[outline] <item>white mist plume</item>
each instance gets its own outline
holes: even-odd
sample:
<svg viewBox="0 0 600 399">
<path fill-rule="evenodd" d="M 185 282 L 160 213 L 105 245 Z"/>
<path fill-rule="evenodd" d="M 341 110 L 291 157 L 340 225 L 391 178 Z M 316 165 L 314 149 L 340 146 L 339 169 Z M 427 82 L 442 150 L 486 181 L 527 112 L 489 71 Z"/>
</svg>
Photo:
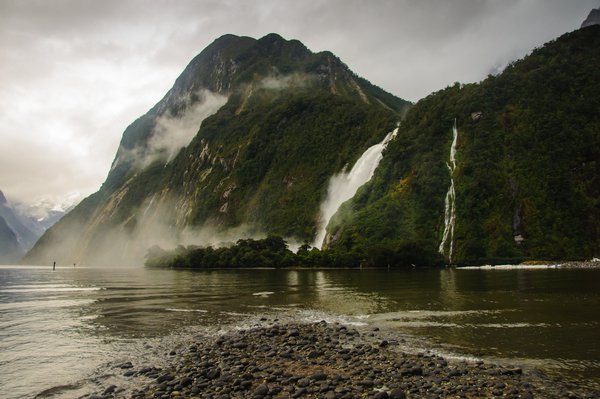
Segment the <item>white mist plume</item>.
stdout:
<svg viewBox="0 0 600 399">
<path fill-rule="evenodd" d="M 313 246 L 321 248 L 326 235 L 326 228 L 331 218 L 344 202 L 352 198 L 360 187 L 370 180 L 374 173 L 382 158 L 382 153 L 391 139 L 395 137 L 398 131 L 398 127 L 385 137 L 383 141 L 368 148 L 357 161 L 349 172 L 342 172 L 331 177 L 329 184 L 327 197 L 320 207 L 321 213 L 321 220 L 318 232 Z"/>
<path fill-rule="evenodd" d="M 149 156 L 156 155 L 161 156 L 165 156 L 168 162 L 178 153 L 180 149 L 189 144 L 198 131 L 203 120 L 208 117 L 216 113 L 227 101 L 227 97 L 207 90 L 202 90 L 196 94 L 201 100 L 193 104 L 189 104 L 189 98 L 187 107 L 181 116 L 174 116 L 170 114 L 161 117 L 157 120 L 153 135 L 147 150 Z"/>
<path fill-rule="evenodd" d="M 120 247 L 121 253 L 113 251 L 116 257 L 112 259 L 104 257 L 103 263 L 110 262 L 114 265 L 117 260 L 124 260 L 129 265 L 142 265 L 150 248 L 157 246 L 165 250 L 173 249 L 179 246 L 211 246 L 215 247 L 222 246 L 226 243 L 234 243 L 243 238 L 264 238 L 266 235 L 256 231 L 249 226 L 243 225 L 227 229 L 220 228 L 209 223 L 201 226 L 187 226 L 183 228 L 176 226 L 175 220 L 176 206 L 171 200 L 165 198 L 157 199 L 156 195 L 144 202 L 135 213 L 135 228 L 128 230 L 125 224 L 109 233 L 112 248 Z M 97 257 L 93 263 L 99 264 Z"/>
<path fill-rule="evenodd" d="M 259 88 L 278 91 L 286 89 L 292 87 L 297 88 L 301 88 L 309 86 L 314 77 L 310 75 L 299 73 L 292 73 L 294 74 L 283 75 L 285 76 L 274 75 L 268 76 L 262 79 L 259 84 Z"/>
<path fill-rule="evenodd" d="M 165 250 L 173 249 L 181 245 L 211 246 L 216 247 L 234 243 L 243 238 L 263 239 L 267 235 L 247 225 L 226 229 L 208 224 L 183 228 L 176 225 L 175 220 L 176 206 L 173 201 L 157 194 L 148 198 L 132 214 L 127 220 L 117 225 L 111 225 L 110 220 L 116 208 L 109 204 L 89 220 L 70 219 L 69 223 L 61 225 L 55 235 L 47 239 L 45 244 L 32 261 L 42 264 L 52 264 L 53 260 L 59 265 L 105 266 L 142 266 L 150 249 L 157 246 Z M 118 208 L 118 193 L 113 196 L 114 203 Z"/>
<path fill-rule="evenodd" d="M 129 150 L 120 149 L 119 158 L 114 162 L 113 167 L 122 162 L 132 161 L 137 169 L 143 169 L 157 160 L 171 161 L 183 147 L 189 144 L 198 132 L 203 120 L 217 112 L 229 100 L 226 96 L 206 90 L 201 90 L 193 95 L 189 95 L 180 100 L 183 110 L 177 116 L 169 112 L 157 119 L 151 137 L 148 142 Z M 198 97 L 197 101 L 192 104 L 192 97 Z"/>
</svg>

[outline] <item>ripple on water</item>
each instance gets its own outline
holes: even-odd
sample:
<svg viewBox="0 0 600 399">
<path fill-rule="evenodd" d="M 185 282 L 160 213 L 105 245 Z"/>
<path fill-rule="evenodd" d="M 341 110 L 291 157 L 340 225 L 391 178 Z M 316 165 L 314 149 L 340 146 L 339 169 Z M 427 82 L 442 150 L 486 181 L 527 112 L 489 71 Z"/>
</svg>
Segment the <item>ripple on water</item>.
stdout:
<svg viewBox="0 0 600 399">
<path fill-rule="evenodd" d="M 208 310 L 200 309 L 192 309 L 174 308 L 165 308 L 165 310 L 173 312 L 178 312 L 191 313 L 195 312 L 200 313 L 208 313 Z"/>
</svg>

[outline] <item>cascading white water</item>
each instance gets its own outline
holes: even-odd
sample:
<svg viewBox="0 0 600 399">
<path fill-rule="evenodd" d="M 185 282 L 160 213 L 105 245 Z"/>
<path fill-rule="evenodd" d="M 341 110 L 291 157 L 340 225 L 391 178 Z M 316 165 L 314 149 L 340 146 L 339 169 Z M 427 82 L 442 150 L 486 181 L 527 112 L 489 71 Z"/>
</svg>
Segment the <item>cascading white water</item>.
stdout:
<svg viewBox="0 0 600 399">
<path fill-rule="evenodd" d="M 320 208 L 321 214 L 321 218 L 318 233 L 313 244 L 314 247 L 321 248 L 326 235 L 326 228 L 331 218 L 344 202 L 352 198 L 360 187 L 370 180 L 374 172 L 382 158 L 382 153 L 388 143 L 397 135 L 398 127 L 391 132 L 387 134 L 383 141 L 368 148 L 357 161 L 349 172 L 342 172 L 331 177 L 329 184 L 327 196 Z"/>
<path fill-rule="evenodd" d="M 455 203 L 456 197 L 455 191 L 454 174 L 456 167 L 456 148 L 458 133 L 455 118 L 453 128 L 453 139 L 450 152 L 450 158 L 447 166 L 450 172 L 450 186 L 445 199 L 445 226 L 441 243 L 440 243 L 438 251 L 443 255 L 448 255 L 448 261 L 451 262 L 452 260 L 454 240 L 454 233 L 456 217 L 456 207 Z M 446 247 L 449 240 L 449 245 L 448 252 L 446 252 Z"/>
</svg>

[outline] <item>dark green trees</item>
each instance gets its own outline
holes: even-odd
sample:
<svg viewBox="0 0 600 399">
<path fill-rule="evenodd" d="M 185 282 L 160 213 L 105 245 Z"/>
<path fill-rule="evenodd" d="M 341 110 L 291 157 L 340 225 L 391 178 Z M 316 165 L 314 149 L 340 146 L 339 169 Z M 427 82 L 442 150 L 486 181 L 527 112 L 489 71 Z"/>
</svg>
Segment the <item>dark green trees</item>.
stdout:
<svg viewBox="0 0 600 399">
<path fill-rule="evenodd" d="M 444 226 L 444 201 L 450 182 L 447 165 L 452 137 L 452 123 L 456 117 L 459 132 L 457 148 L 457 170 L 455 174 L 457 217 L 453 259 L 458 263 L 510 262 L 527 259 L 587 259 L 600 253 L 600 74 L 596 71 L 600 61 L 600 27 L 596 26 L 570 33 L 536 50 L 529 56 L 508 66 L 500 76 L 492 76 L 478 84 L 463 85 L 455 84 L 420 101 L 407 113 L 396 140 L 389 145 L 375 176 L 340 213 L 330 228 L 335 247 L 356 248 L 383 244 L 388 247 L 404 244 L 422 247 L 421 252 L 433 255 L 439 244 Z"/>
</svg>

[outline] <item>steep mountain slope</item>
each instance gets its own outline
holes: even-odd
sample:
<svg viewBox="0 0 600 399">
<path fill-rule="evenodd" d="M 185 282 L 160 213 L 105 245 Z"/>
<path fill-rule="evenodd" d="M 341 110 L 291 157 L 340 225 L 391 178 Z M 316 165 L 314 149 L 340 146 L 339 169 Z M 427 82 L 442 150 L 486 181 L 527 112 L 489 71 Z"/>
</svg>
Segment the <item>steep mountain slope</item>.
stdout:
<svg viewBox="0 0 600 399">
<path fill-rule="evenodd" d="M 0 216 L 3 220 L 6 227 L 4 228 L 10 230 L 12 234 L 6 232 L 4 236 L 7 241 L 12 241 L 13 234 L 17 242 L 18 252 L 21 256 L 33 246 L 39 236 L 31 228 L 30 223 L 15 210 L 7 200 L 2 191 L 0 191 Z M 13 244 L 7 245 L 7 252 L 10 248 L 12 252 Z M 13 259 L 12 254 L 9 258 Z"/>
<path fill-rule="evenodd" d="M 600 8 L 596 9 L 592 9 L 584 22 L 582 23 L 581 28 L 583 28 L 594 25 L 599 25 L 600 23 Z"/>
<path fill-rule="evenodd" d="M 48 202 L 26 205 L 21 203 L 9 202 L 2 191 L 0 191 L 0 213 L 2 233 L 0 233 L 0 263 L 9 263 L 13 264 L 19 260 L 28 250 L 30 250 L 38 239 L 44 232 L 48 228 L 58 221 L 68 211 Z"/>
<path fill-rule="evenodd" d="M 15 264 L 23 256 L 24 252 L 20 245 L 16 235 L 1 215 L 0 217 L 0 264 Z"/>
<path fill-rule="evenodd" d="M 266 233 L 274 233 L 304 241 L 312 239 L 318 218 L 319 204 L 325 193 L 329 177 L 357 159 L 366 148 L 382 139 L 395 125 L 410 104 L 386 92 L 354 74 L 336 57 L 328 52 L 314 54 L 298 41 L 287 41 L 274 33 L 257 40 L 229 35 L 219 38 L 193 59 L 163 99 L 126 129 L 108 177 L 99 191 L 86 199 L 42 237 L 25 259 L 27 263 L 46 263 L 50 260 L 94 264 L 117 263 L 141 263 L 148 248 L 155 244 L 170 246 L 180 243 L 206 243 Z"/>
<path fill-rule="evenodd" d="M 491 76 L 479 84 L 455 85 L 433 94 L 418 102 L 406 115 L 396 139 L 390 143 L 372 181 L 338 212 L 329 226 L 329 246 L 357 251 L 373 246 L 417 249 L 425 262 L 434 261 L 439 252 L 451 263 L 475 263 L 530 259 L 588 258 L 600 254 L 600 73 L 600 26 L 591 26 L 565 35 L 511 65 L 500 76 Z M 455 151 L 456 168 L 452 168 L 451 151 Z M 455 123 L 457 136 L 453 146 L 453 127 Z"/>
</svg>

